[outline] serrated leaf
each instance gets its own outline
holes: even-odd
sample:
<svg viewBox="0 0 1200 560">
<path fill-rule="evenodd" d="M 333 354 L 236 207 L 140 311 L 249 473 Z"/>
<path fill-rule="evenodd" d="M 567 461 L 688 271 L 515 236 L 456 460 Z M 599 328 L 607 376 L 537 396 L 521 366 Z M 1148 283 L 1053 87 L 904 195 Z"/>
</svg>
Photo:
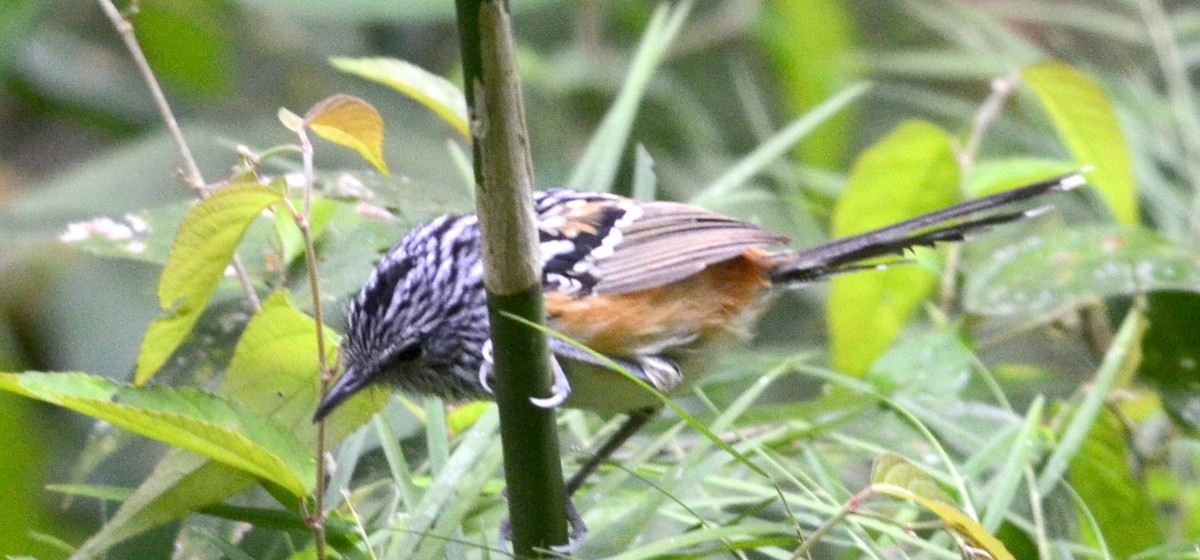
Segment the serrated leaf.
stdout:
<svg viewBox="0 0 1200 560">
<path fill-rule="evenodd" d="M 947 529 L 974 548 L 984 551 L 995 560 L 1016 560 L 999 539 L 988 532 L 976 521 L 951 504 L 944 501 L 923 496 L 907 488 L 886 483 L 877 483 L 872 485 L 872 489 L 877 493 L 891 496 L 896 498 L 910 500 L 928 510 L 939 518 Z"/>
<path fill-rule="evenodd" d="M 116 383 L 103 377 L 74 373 L 46 373 L 31 372 L 22 374 L 0 374 L 0 389 L 60 406 L 106 421 L 116 426 L 204 456 L 275 483 L 298 496 L 305 496 L 314 482 L 315 468 L 305 446 L 271 422 L 264 422 L 261 416 L 237 403 L 213 394 L 189 388 L 135 387 Z"/>
<path fill-rule="evenodd" d="M 960 176 L 948 133 L 936 126 L 918 121 L 908 121 L 864 152 L 853 168 L 846 189 L 834 208 L 832 234 L 837 237 L 855 234 L 886 225 L 949 205 L 955 200 Z M 884 271 L 844 275 L 833 279 L 830 289 L 827 318 L 835 368 L 852 375 L 862 375 L 868 367 L 896 338 L 910 316 L 936 285 L 935 276 L 915 266 L 900 266 Z"/>
<path fill-rule="evenodd" d="M 461 90 L 451 82 L 418 66 L 402 60 L 392 58 L 377 57 L 373 58 L 333 58 L 329 61 L 336 69 L 389 86 L 423 105 L 447 123 L 466 139 L 470 139 L 468 112 L 465 97 Z"/>
<path fill-rule="evenodd" d="M 304 119 L 310 129 L 322 138 L 355 150 L 384 175 L 390 175 L 383 157 L 382 148 L 384 128 L 383 119 L 375 108 L 364 100 L 349 95 L 337 94 L 318 103 L 307 112 Z"/>
<path fill-rule="evenodd" d="M 1049 115 L 1059 136 L 1080 165 L 1095 167 L 1085 174 L 1117 220 L 1124 224 L 1135 224 L 1139 219 L 1131 155 L 1121 130 L 1114 106 L 1094 79 L 1059 61 L 1049 60 L 1022 70 L 1023 82 L 1032 90 Z"/>
<path fill-rule="evenodd" d="M 963 300 L 965 308 L 973 313 L 993 316 L 1016 315 L 1034 315 L 1074 306 L 1086 301 L 1121 295 L 1137 294 L 1160 290 L 1200 291 L 1200 256 L 1191 251 L 1175 246 L 1148 229 L 1107 225 L 1071 229 L 1051 235 L 1033 235 L 988 254 L 988 260 L 972 269 L 964 287 Z"/>
<path fill-rule="evenodd" d="M 265 209 L 282 200 L 282 192 L 256 183 L 241 183 L 224 188 L 194 207 L 184 218 L 177 233 L 159 284 L 158 293 L 160 304 L 169 313 L 158 318 L 148 327 L 139 352 L 134 382 L 141 385 L 156 373 L 189 333 L 209 300 L 250 223 Z"/>
</svg>

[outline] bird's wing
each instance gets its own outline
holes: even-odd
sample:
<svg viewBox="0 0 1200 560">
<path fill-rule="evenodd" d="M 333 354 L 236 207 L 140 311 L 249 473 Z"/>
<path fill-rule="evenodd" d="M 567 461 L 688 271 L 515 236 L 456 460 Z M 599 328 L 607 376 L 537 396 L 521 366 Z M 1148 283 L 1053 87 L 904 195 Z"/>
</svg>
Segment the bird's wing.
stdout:
<svg viewBox="0 0 1200 560">
<path fill-rule="evenodd" d="M 547 287 L 559 291 L 580 294 L 618 294 L 659 287 L 691 276 L 711 265 L 738 257 L 753 249 L 777 246 L 787 242 L 787 238 L 742 221 L 691 205 L 669 202 L 640 202 L 610 195 L 582 195 L 571 193 L 575 198 L 552 205 L 539 205 L 544 272 Z M 564 191 L 552 191 L 556 196 L 566 196 Z"/>
</svg>

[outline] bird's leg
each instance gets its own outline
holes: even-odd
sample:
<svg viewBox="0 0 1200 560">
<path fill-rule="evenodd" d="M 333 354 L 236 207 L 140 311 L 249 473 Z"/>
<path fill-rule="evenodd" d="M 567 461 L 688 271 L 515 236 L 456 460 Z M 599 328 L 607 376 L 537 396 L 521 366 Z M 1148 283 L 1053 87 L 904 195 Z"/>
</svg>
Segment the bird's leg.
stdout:
<svg viewBox="0 0 1200 560">
<path fill-rule="evenodd" d="M 565 486 L 566 493 L 568 497 L 572 496 L 599 467 L 605 461 L 623 444 L 655 416 L 660 408 L 645 408 L 629 413 L 627 418 L 621 426 L 588 460 L 568 481 Z"/>
</svg>

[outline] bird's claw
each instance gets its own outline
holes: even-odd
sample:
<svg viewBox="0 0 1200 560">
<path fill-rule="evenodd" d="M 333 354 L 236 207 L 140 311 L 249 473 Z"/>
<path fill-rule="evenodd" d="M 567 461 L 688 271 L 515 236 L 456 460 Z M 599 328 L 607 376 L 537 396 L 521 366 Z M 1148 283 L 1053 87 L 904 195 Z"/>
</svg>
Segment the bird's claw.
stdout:
<svg viewBox="0 0 1200 560">
<path fill-rule="evenodd" d="M 571 387 L 564 370 L 554 355 L 551 355 L 551 363 L 553 371 L 553 383 L 551 387 L 551 395 L 547 397 L 530 397 L 531 402 L 536 406 L 547 409 L 556 408 L 565 402 L 571 391 Z M 493 349 L 492 343 L 489 339 L 483 345 L 481 349 L 482 362 L 478 374 L 478 381 L 481 387 L 489 394 L 495 394 L 490 382 L 494 372 Z"/>
<path fill-rule="evenodd" d="M 563 545 L 551 546 L 550 551 L 561 554 L 569 554 L 577 550 L 588 534 L 588 529 L 582 517 L 568 496 L 566 503 L 565 513 L 568 523 L 568 542 Z M 506 551 L 511 552 L 509 546 L 513 538 L 510 518 L 505 518 L 501 523 L 499 529 L 499 542 Z"/>
<path fill-rule="evenodd" d="M 557 358 L 551 355 L 551 363 L 553 371 L 553 383 L 551 387 L 551 395 L 547 397 L 531 397 L 530 401 L 536 406 L 546 409 L 556 408 L 564 403 L 571 393 L 571 387 L 566 375 Z"/>
<path fill-rule="evenodd" d="M 478 380 L 483 389 L 489 394 L 493 394 L 494 392 L 490 384 L 490 380 L 492 376 L 494 367 L 493 356 L 493 349 L 491 340 L 489 338 L 483 345 L 481 349 L 482 362 L 478 374 Z"/>
</svg>

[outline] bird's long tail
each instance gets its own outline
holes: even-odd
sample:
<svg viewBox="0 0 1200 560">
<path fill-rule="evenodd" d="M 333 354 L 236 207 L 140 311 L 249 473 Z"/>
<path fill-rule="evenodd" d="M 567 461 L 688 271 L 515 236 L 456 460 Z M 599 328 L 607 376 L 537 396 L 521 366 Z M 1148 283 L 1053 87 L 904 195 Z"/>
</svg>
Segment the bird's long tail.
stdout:
<svg viewBox="0 0 1200 560">
<path fill-rule="evenodd" d="M 781 255 L 771 274 L 771 281 L 778 285 L 804 284 L 847 272 L 879 267 L 869 262 L 879 257 L 903 255 L 905 251 L 918 246 L 932 246 L 940 242 L 961 241 L 971 234 L 981 232 L 997 225 L 1013 222 L 1041 214 L 1052 208 L 1048 206 L 1018 211 L 1014 210 L 985 214 L 986 212 L 1056 191 L 1068 191 L 1087 183 L 1081 173 L 1072 173 L 935 211 L 889 226 L 833 241 L 810 248 Z"/>
</svg>

